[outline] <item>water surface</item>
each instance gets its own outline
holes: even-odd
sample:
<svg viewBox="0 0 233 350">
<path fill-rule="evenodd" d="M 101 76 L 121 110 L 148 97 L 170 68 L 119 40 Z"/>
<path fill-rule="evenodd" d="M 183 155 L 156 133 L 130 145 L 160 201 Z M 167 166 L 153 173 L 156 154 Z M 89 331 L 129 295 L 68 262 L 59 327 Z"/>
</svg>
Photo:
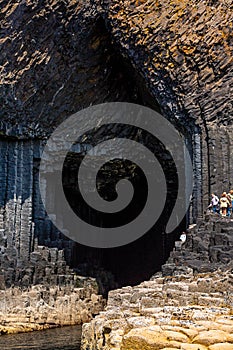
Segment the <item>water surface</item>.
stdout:
<svg viewBox="0 0 233 350">
<path fill-rule="evenodd" d="M 41 331 L 36 331 L 27 333 L 23 333 L 10 335 L 6 335 L 0 336 L 0 349 L 3 350 L 80 350 L 81 332 L 81 326 L 71 326 L 65 327 L 52 329 Z"/>
</svg>

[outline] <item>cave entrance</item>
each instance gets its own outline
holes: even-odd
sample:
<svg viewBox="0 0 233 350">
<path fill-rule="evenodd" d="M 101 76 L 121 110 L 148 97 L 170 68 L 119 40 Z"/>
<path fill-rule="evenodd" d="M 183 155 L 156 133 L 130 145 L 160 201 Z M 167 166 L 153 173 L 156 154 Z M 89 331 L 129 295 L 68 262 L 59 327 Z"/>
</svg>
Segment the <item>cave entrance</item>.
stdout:
<svg viewBox="0 0 233 350">
<path fill-rule="evenodd" d="M 67 237 L 60 233 L 45 220 L 45 226 L 37 228 L 37 234 L 39 238 L 39 244 L 44 244 L 64 250 L 66 259 L 68 263 L 78 274 L 96 277 L 104 288 L 102 289 L 106 291 L 117 286 L 135 285 L 150 278 L 155 273 L 161 270 L 161 266 L 166 262 L 173 248 L 175 243 L 182 231 L 186 230 L 188 219 L 186 216 L 173 233 L 169 234 L 165 234 L 165 229 L 168 218 L 176 196 L 177 180 L 175 171 L 173 175 L 170 165 L 164 156 L 164 170 L 171 173 L 168 197 L 165 210 L 158 221 L 151 230 L 139 239 L 127 245 L 118 248 L 102 249 L 92 248 L 70 241 Z M 108 74 L 107 86 L 110 92 L 110 97 L 98 102 L 108 102 L 117 101 L 132 102 L 149 107 L 161 113 L 159 105 L 154 97 L 150 95 L 144 81 L 131 65 L 115 51 L 110 37 L 107 33 L 104 23 L 101 19 L 93 33 L 94 37 L 106 31 L 105 36 L 108 57 L 106 61 L 106 70 Z M 64 169 L 63 183 L 67 198 L 73 209 L 78 208 L 85 211 L 79 203 L 80 195 L 77 185 L 77 166 L 81 161 L 83 154 L 91 144 L 87 143 L 80 144 L 81 151 L 68 157 Z M 59 202 L 56 199 L 56 185 L 51 174 L 48 174 L 47 180 L 53 183 L 54 189 L 53 193 L 47 193 L 48 200 L 51 204 L 51 214 L 53 211 L 53 206 L 59 206 Z M 135 181 L 139 189 L 143 187 L 143 176 L 136 172 Z M 139 190 L 138 195 L 138 203 L 144 199 L 144 192 Z M 133 215 L 136 207 L 131 207 L 129 216 Z M 103 56 L 99 55 L 101 62 L 106 58 L 103 51 Z M 111 197 L 114 193 L 110 191 L 106 195 Z M 191 145 L 190 139 L 185 135 L 187 142 Z M 116 173 L 120 174 L 116 163 Z M 126 164 L 124 169 L 131 166 L 130 164 Z M 104 173 L 101 180 L 105 181 Z M 86 216 L 93 216 L 85 212 Z M 92 217 L 93 222 L 98 219 Z M 59 212 L 58 207 L 55 212 Z"/>
<path fill-rule="evenodd" d="M 97 277 L 100 270 L 106 271 L 111 273 L 117 286 L 135 285 L 150 278 L 156 272 L 161 270 L 161 265 L 163 265 L 168 258 L 170 253 L 174 246 L 174 242 L 178 239 L 182 231 L 185 231 L 188 219 L 186 216 L 175 231 L 169 234 L 165 234 L 165 228 L 167 223 L 176 199 L 176 176 L 172 174 L 169 163 L 165 157 L 163 167 L 164 171 L 171 172 L 166 204 L 163 212 L 161 216 L 154 226 L 147 233 L 137 240 L 127 245 L 115 248 L 104 249 L 87 247 L 77 243 L 74 244 L 72 251 L 71 266 L 77 273 Z M 107 200 L 114 199 L 114 187 L 120 177 L 124 178 L 128 176 L 130 171 L 134 178 L 134 186 L 137 190 L 137 198 L 135 203 L 127 212 L 127 217 L 120 217 L 124 220 L 135 216 L 135 213 L 139 212 L 141 203 L 145 200 L 145 185 L 143 175 L 129 163 L 124 165 L 116 163 L 111 164 L 111 169 L 103 168 L 99 178 L 99 187 L 97 187 L 101 196 Z M 63 173 L 63 184 L 66 197 L 72 208 L 78 214 L 82 213 L 84 218 L 88 218 L 89 223 L 102 225 L 97 216 L 90 210 L 83 207 L 78 186 L 77 169 L 82 160 L 80 155 L 71 153 L 64 164 Z M 111 226 L 111 222 L 107 220 L 108 227 Z M 100 278 L 104 278 L 103 273 Z M 106 285 L 105 288 L 112 287 Z M 105 283 L 102 279 L 101 283 Z"/>
<path fill-rule="evenodd" d="M 167 260 L 176 240 L 179 239 L 181 232 L 186 230 L 188 220 L 186 216 L 173 233 L 166 234 L 165 229 L 176 201 L 178 192 L 178 179 L 177 170 L 174 166 L 172 157 L 160 143 L 147 135 L 147 141 L 151 148 L 152 143 L 155 156 L 160 158 L 162 168 L 167 177 L 167 190 L 165 207 L 159 219 L 151 229 L 145 235 L 133 242 L 124 246 L 105 249 L 93 248 L 73 242 L 66 257 L 70 265 L 78 274 L 90 276 L 97 278 L 104 292 L 110 288 L 118 286 L 135 285 L 150 278 L 155 273 L 161 270 L 161 267 Z M 88 151 L 93 147 L 92 141 L 97 137 L 102 141 L 105 135 L 110 129 L 104 130 L 97 129 L 89 134 L 85 134 L 83 142 L 78 141 L 70 150 L 67 155 L 63 167 L 63 189 L 70 206 L 77 215 L 94 226 L 105 227 L 118 227 L 132 221 L 142 209 L 147 197 L 145 178 L 142 170 L 129 161 L 125 160 L 115 159 L 107 163 L 102 162 L 100 155 L 93 154 L 93 163 L 100 160 L 103 165 L 98 172 L 97 183 L 98 193 L 106 200 L 114 200 L 116 196 L 115 188 L 118 181 L 126 178 L 132 181 L 136 194 L 133 203 L 126 212 L 122 212 L 116 219 L 97 213 L 85 203 L 80 192 L 78 177 L 79 167 Z M 69 226 L 68 218 L 63 217 L 62 206 L 59 210 L 60 202 L 55 198 L 48 199 L 57 214 L 57 222 L 61 221 L 64 228 Z M 124 131 L 130 139 L 137 140 L 138 135 L 133 126 Z M 53 184 L 54 190 L 49 195 L 56 194 L 56 182 L 48 175 L 48 181 Z M 143 133 L 140 129 L 140 138 L 144 140 Z M 115 133 L 114 137 L 120 136 L 122 131 L 120 128 L 119 135 Z M 52 240 L 56 241 L 56 234 Z"/>
</svg>

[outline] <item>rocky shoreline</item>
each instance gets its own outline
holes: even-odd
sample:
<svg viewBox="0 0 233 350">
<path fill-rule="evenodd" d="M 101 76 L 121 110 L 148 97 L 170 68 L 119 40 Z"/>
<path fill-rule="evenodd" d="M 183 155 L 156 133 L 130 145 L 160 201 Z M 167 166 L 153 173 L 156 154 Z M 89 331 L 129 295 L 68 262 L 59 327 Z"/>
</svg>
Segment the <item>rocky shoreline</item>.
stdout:
<svg viewBox="0 0 233 350">
<path fill-rule="evenodd" d="M 194 350 L 233 350 L 233 292 L 232 288 L 233 276 L 232 271 L 219 271 L 211 273 L 199 274 L 189 276 L 185 275 L 164 277 L 156 277 L 135 287 L 127 287 L 110 292 L 106 309 L 90 323 L 83 325 L 82 344 L 82 350 L 147 350 L 158 349 L 169 350 L 173 349 Z"/>
<path fill-rule="evenodd" d="M 82 350 L 149 350 L 153 349 L 214 350 L 233 350 L 233 290 L 232 241 L 233 221 L 209 215 L 188 229 L 185 243 L 177 242 L 166 264 L 162 266 L 162 271 L 146 281 L 135 287 L 130 286 L 115 290 L 109 292 L 107 304 L 103 296 L 99 295 L 99 287 L 94 278 L 75 276 L 76 283 L 66 284 L 56 286 L 39 284 L 34 286 L 22 287 L 17 286 L 0 290 L 0 335 L 25 332 L 69 325 L 83 324 L 82 331 Z"/>
<path fill-rule="evenodd" d="M 137 350 L 167 349 L 200 350 L 233 349 L 233 317 L 232 288 L 233 276 L 231 271 L 218 271 L 208 274 L 198 274 L 194 276 L 183 275 L 170 277 L 157 277 L 150 281 L 145 282 L 135 287 L 127 287 L 110 292 L 106 309 L 90 323 L 83 326 L 82 345 L 83 350 Z"/>
<path fill-rule="evenodd" d="M 88 322 L 103 309 L 105 305 L 105 301 L 101 295 L 98 295 L 98 288 L 94 279 L 88 279 L 90 283 L 81 288 L 77 288 L 69 286 L 50 286 L 46 287 L 42 285 L 38 285 L 23 289 L 18 287 L 13 287 L 0 291 L 0 335 L 31 331 L 71 325 L 79 325 L 84 322 Z"/>
<path fill-rule="evenodd" d="M 233 350 L 233 277 L 232 254 L 232 240 L 233 224 L 231 220 L 224 219 L 211 215 L 201 220 L 187 231 L 187 238 L 184 244 L 180 241 L 176 242 L 175 247 L 166 264 L 162 266 L 162 272 L 158 273 L 149 280 L 134 287 L 126 287 L 116 290 L 110 291 L 106 308 L 92 321 L 83 325 L 82 340 L 82 350 L 155 350 L 159 349 L 168 350 L 176 349 L 189 350 Z"/>
</svg>

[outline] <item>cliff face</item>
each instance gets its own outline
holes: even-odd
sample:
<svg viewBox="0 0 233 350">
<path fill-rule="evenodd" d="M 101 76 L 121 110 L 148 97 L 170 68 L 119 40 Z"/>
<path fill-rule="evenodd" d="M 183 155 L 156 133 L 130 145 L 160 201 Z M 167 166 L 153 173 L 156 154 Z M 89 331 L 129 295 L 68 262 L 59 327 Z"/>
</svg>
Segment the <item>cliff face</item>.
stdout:
<svg viewBox="0 0 233 350">
<path fill-rule="evenodd" d="M 117 99 L 127 99 L 127 83 L 120 71 L 120 64 L 115 56 L 110 37 L 98 12 L 90 5 L 89 1 L 31 1 L 15 2 L 1 1 L 2 12 L 1 17 L 3 32 L 1 42 L 1 73 L 0 92 L 2 109 L 1 110 L 1 134 L 6 135 L 27 138 L 45 137 L 56 126 L 67 117 L 83 108 L 106 101 L 113 101 Z"/>
<path fill-rule="evenodd" d="M 223 189 L 219 181 L 225 182 L 226 187 L 233 182 L 231 169 L 232 163 L 231 133 L 232 117 L 232 51 L 233 47 L 232 34 L 232 1 L 130 1 L 67 1 L 15 2 L 1 1 L 3 33 L 1 40 L 1 131 L 3 135 L 13 135 L 24 138 L 45 136 L 66 117 L 75 112 L 90 105 L 109 101 L 126 100 L 148 104 L 154 106 L 158 102 L 163 114 L 175 123 L 184 134 L 191 135 L 196 178 L 201 178 L 203 185 L 196 183 L 195 216 L 206 206 L 210 189 L 219 191 Z M 133 69 L 122 69 L 122 58 L 118 59 L 120 53 Z M 200 194 L 205 198 L 203 203 L 198 199 Z M 142 93 L 140 86 L 145 85 Z"/>
<path fill-rule="evenodd" d="M 45 1 L 1 2 L 2 14 L 0 99 L 2 108 L 0 113 L 1 147 L 0 172 L 2 190 L 0 194 L 0 227 L 1 265 L 12 269 L 29 260 L 36 246 L 36 237 L 40 244 L 47 242 L 50 247 L 65 250 L 67 260 L 72 260 L 72 245 L 45 220 L 45 213 L 38 198 L 38 166 L 42 148 L 41 139 L 46 139 L 53 129 L 68 116 L 90 105 L 111 101 L 128 101 L 144 104 L 162 112 L 184 136 L 192 153 L 194 173 L 194 192 L 192 204 L 192 216 L 194 220 L 202 214 L 208 203 L 210 192 L 228 190 L 233 183 L 232 106 L 231 96 L 233 91 L 232 62 L 233 41 L 232 36 L 233 2 L 229 0 L 211 1 L 130 1 L 122 0 L 94 1 Z"/>
<path fill-rule="evenodd" d="M 53 123 L 58 123 L 64 117 L 90 104 L 101 102 L 113 91 L 108 91 L 110 71 L 106 69 L 113 53 L 111 45 L 112 38 L 115 46 L 144 78 L 151 93 L 158 100 L 163 111 L 169 116 L 180 120 L 189 118 L 199 124 L 210 123 L 219 125 L 231 125 L 232 103 L 231 105 L 232 83 L 231 71 L 232 67 L 232 1 L 226 1 L 160 1 L 102 1 L 93 1 L 67 1 L 15 2 L 1 1 L 2 12 L 1 19 L 3 28 L 1 42 L 1 99 L 3 106 L 1 118 L 2 123 L 17 124 L 38 125 L 36 129 L 32 127 L 32 135 L 36 136 L 39 128 L 54 127 Z M 102 19 L 107 22 L 107 30 Z"/>
<path fill-rule="evenodd" d="M 135 69 L 141 73 L 147 82 L 147 86 L 156 98 L 167 115 L 179 120 L 184 123 L 188 121 L 191 128 L 192 121 L 203 126 L 216 123 L 218 125 L 232 125 L 231 115 L 232 111 L 231 97 L 232 93 L 232 53 L 233 45 L 231 32 L 233 16 L 232 9 L 233 3 L 229 1 L 168 1 L 101 1 L 105 17 L 115 41 L 119 44 L 119 48 L 125 56 L 130 58 L 134 65 Z"/>
<path fill-rule="evenodd" d="M 232 52 L 233 48 L 232 29 L 233 14 L 231 1 L 193 1 L 102 1 L 103 12 L 114 39 L 122 53 L 125 57 L 129 57 L 134 67 L 143 77 L 147 84 L 148 89 L 158 102 L 164 114 L 178 126 L 185 133 L 192 133 L 194 164 L 196 175 L 202 182 L 202 189 L 196 181 L 196 201 L 197 211 L 201 212 L 201 206 L 205 208 L 208 202 L 209 191 L 222 191 L 221 181 L 227 187 L 233 182 L 232 173 L 232 145 L 230 141 L 232 137 L 232 103 L 231 99 L 233 91 L 232 73 Z M 197 147 L 200 135 L 201 149 Z M 201 202 L 198 193 L 203 197 L 203 202 Z"/>
</svg>

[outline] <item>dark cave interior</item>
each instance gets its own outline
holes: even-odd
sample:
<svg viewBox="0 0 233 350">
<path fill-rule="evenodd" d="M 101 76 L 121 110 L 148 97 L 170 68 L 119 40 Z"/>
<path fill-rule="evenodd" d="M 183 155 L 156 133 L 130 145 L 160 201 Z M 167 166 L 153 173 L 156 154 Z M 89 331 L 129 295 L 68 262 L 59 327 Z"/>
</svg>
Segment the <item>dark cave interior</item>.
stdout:
<svg viewBox="0 0 233 350">
<path fill-rule="evenodd" d="M 98 278 L 98 272 L 102 269 L 109 272 L 113 275 L 114 285 L 109 285 L 108 281 L 103 282 L 104 276 L 100 282 L 105 285 L 105 291 L 117 286 L 135 285 L 150 278 L 153 274 L 160 270 L 162 264 L 164 264 L 174 246 L 174 242 L 179 238 L 180 233 L 186 229 L 186 217 L 173 233 L 165 234 L 165 228 L 176 199 L 177 189 L 177 177 L 176 170 L 173 166 L 172 160 L 168 161 L 163 155 L 166 150 L 154 140 L 149 140 L 145 136 L 146 142 L 152 145 L 152 149 L 161 162 L 166 178 L 168 189 L 165 207 L 161 216 L 152 229 L 136 241 L 121 247 L 104 249 L 88 247 L 77 243 L 73 243 L 72 254 L 67 259 L 68 264 L 78 273 Z M 140 75 L 127 60 L 117 53 L 117 49 L 108 36 L 108 54 L 111 50 L 110 58 L 106 63 L 107 68 L 110 72 L 108 82 L 110 90 L 115 91 L 115 97 L 101 102 L 121 101 L 130 102 L 150 107 L 158 112 L 162 112 L 157 102 L 150 94 L 143 80 Z M 137 191 L 133 204 L 124 212 L 115 217 L 115 223 L 121 220 L 126 222 L 140 212 L 142 205 L 146 199 L 146 183 L 142 172 L 129 163 L 122 165 L 118 159 L 111 165 L 115 171 L 113 177 L 108 168 L 103 168 L 99 173 L 100 184 L 98 189 L 102 197 L 108 200 L 114 199 L 115 193 L 115 186 L 119 178 L 129 177 L 128 170 L 132 179 L 134 187 Z M 83 203 L 77 184 L 77 173 L 83 154 L 69 152 L 65 162 L 63 170 L 63 188 L 68 201 L 74 211 L 80 213 L 94 224 L 100 225 L 104 221 L 106 225 L 112 225 L 112 217 L 100 218 L 98 213 L 90 211 Z M 98 25 L 97 32 L 102 33 L 106 28 L 102 19 Z M 134 130 L 128 129 L 128 137 L 137 140 L 137 134 Z M 42 235 L 38 242 L 43 245 L 45 242 Z M 92 143 L 92 136 L 90 133 L 88 143 Z M 68 239 L 62 235 L 64 240 Z"/>
</svg>

